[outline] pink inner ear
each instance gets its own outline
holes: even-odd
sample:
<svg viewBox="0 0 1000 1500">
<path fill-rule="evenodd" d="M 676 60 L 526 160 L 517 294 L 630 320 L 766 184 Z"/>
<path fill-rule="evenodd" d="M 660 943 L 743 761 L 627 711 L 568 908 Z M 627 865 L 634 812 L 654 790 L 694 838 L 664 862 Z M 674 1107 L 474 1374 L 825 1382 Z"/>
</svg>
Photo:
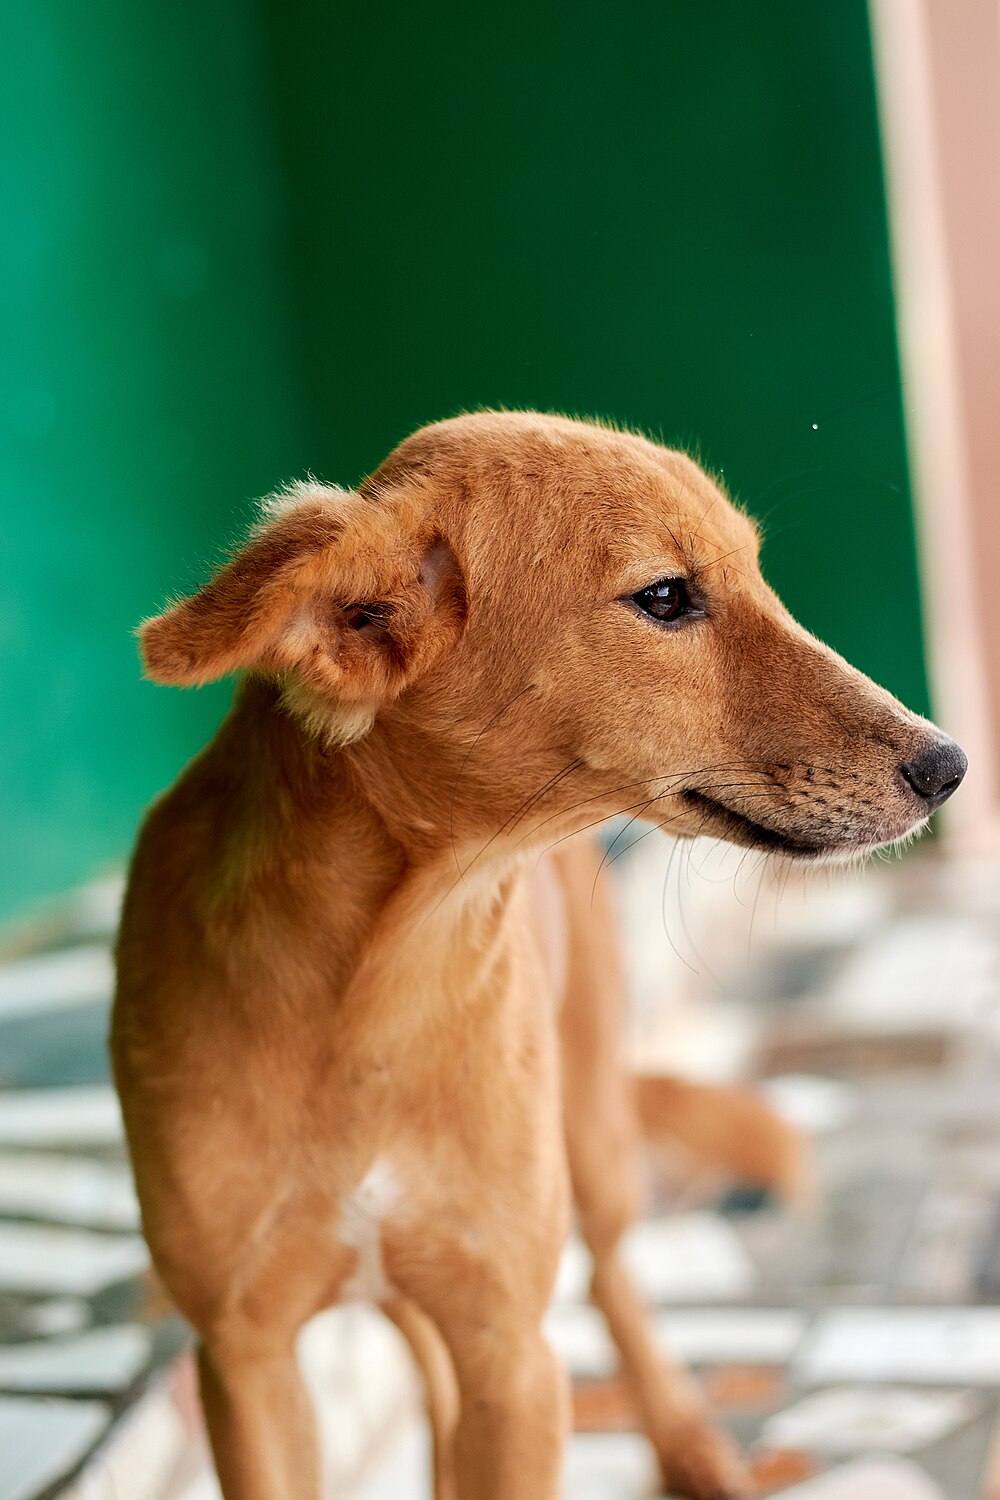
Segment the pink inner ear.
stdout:
<svg viewBox="0 0 1000 1500">
<path fill-rule="evenodd" d="M 464 612 L 466 601 L 465 582 L 460 563 L 447 539 L 442 536 L 436 536 L 430 542 L 421 561 L 418 577 L 420 583 L 437 603 L 444 591 L 451 592 L 456 600 L 460 600 Z"/>
</svg>

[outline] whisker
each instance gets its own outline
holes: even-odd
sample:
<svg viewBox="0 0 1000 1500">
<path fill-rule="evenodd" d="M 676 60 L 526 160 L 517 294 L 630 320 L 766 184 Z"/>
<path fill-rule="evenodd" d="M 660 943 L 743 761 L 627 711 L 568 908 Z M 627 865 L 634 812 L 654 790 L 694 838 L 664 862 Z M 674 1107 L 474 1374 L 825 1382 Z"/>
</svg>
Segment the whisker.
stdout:
<svg viewBox="0 0 1000 1500">
<path fill-rule="evenodd" d="M 631 816 L 612 842 L 605 851 L 596 875 L 592 892 L 592 902 L 598 879 L 602 870 L 614 862 L 649 834 L 662 825 L 654 823 L 647 832 L 632 841 L 616 855 L 610 858 L 611 853 L 619 841 L 633 824 L 641 819 L 644 809 Z M 738 783 L 734 782 L 711 786 L 710 790 L 714 791 L 725 789 L 754 787 L 758 783 Z M 645 805 L 646 809 L 654 802 L 663 800 L 668 796 L 683 795 L 683 792 L 668 792 L 659 794 L 648 801 Z M 698 877 L 717 884 L 723 882 L 712 882 L 710 877 L 705 876 L 703 869 L 697 869 Z M 744 860 L 746 855 L 754 851 L 748 849 L 744 855 Z M 669 821 L 676 821 L 679 819 L 672 819 Z"/>
<path fill-rule="evenodd" d="M 465 868 L 465 874 L 485 854 L 492 845 L 505 831 L 512 830 L 549 790 L 553 790 L 566 777 L 582 767 L 584 762 L 575 757 L 556 774 L 551 777 L 516 810 L 490 837 Z"/>
<path fill-rule="evenodd" d="M 681 771 L 662 776 L 647 776 L 611 789 L 603 790 L 565 809 L 559 809 L 534 827 L 533 832 L 558 817 L 567 815 L 591 803 L 603 800 L 640 786 L 650 786 L 663 781 L 671 782 L 728 771 L 744 770 L 760 776 L 767 776 L 767 770 L 759 768 L 770 765 L 777 769 L 785 769 L 787 763 L 779 763 L 734 761 L 717 765 Z"/>
<path fill-rule="evenodd" d="M 641 816 L 645 808 L 631 816 L 603 854 L 593 881 L 591 900 L 591 909 L 593 909 L 597 886 L 601 873 L 607 864 L 614 861 L 609 861 L 609 855 L 619 841 L 627 831 Z M 656 799 L 654 798 L 645 804 L 647 808 Z M 630 843 L 629 848 L 633 847 Z"/>
<path fill-rule="evenodd" d="M 740 792 L 742 807 L 761 801 L 774 803 L 775 793 L 786 789 L 774 773 L 810 766 L 809 762 L 795 760 L 788 762 L 735 760 L 641 779 L 585 797 L 565 808 L 558 808 L 527 828 L 515 841 L 515 848 L 538 835 L 553 820 L 570 817 L 583 808 L 640 787 L 665 786 L 653 795 L 620 809 L 605 811 L 598 817 L 546 845 L 543 853 L 572 837 L 598 827 L 612 817 L 632 814 L 602 857 L 591 893 L 593 901 L 600 872 L 619 857 L 612 852 L 634 822 L 639 821 L 651 805 L 675 796 L 682 796 L 686 790 L 697 790 L 707 795 L 727 790 Z M 482 728 L 467 753 L 453 789 L 449 819 L 452 850 L 458 872 L 458 880 L 446 891 L 433 910 L 464 880 L 472 868 L 504 834 L 508 834 L 569 777 L 586 766 L 578 756 L 554 773 L 506 818 L 463 869 L 459 860 L 455 841 L 454 816 L 458 785 L 477 743 L 504 712 L 534 687 L 530 684 L 514 697 Z M 727 772 L 741 772 L 755 779 L 719 780 Z M 657 826 L 666 826 L 686 815 L 686 810 L 673 818 L 658 821 Z M 698 836 L 712 814 L 706 809 L 699 825 Z M 677 787 L 678 782 L 700 781 L 697 787 Z M 645 834 L 627 844 L 630 849 Z M 739 807 L 725 809 L 739 815 Z"/>
<path fill-rule="evenodd" d="M 738 864 L 732 880 L 735 899 L 743 908 L 744 904 L 738 889 L 738 882 L 740 874 L 747 859 L 754 850 L 747 848 L 744 852 Z"/>
<path fill-rule="evenodd" d="M 670 947 L 676 956 L 690 972 L 698 976 L 699 972 L 682 954 L 671 936 L 667 920 L 667 904 L 668 886 L 676 855 L 681 846 L 679 840 L 674 840 L 672 846 L 665 874 L 661 897 L 661 918 L 665 936 Z"/>
<path fill-rule="evenodd" d="M 562 843 L 606 822 L 612 817 L 621 816 L 638 808 L 648 807 L 654 799 L 648 799 L 603 815 L 580 828 L 572 830 L 556 839 L 542 849 L 536 861 L 536 868 L 542 857 Z"/>
<path fill-rule="evenodd" d="M 672 789 L 659 793 L 648 799 L 639 801 L 622 808 L 604 812 L 601 816 L 577 829 L 571 830 L 547 846 L 547 849 L 588 830 L 597 827 L 615 817 L 622 816 L 638 808 L 630 822 L 642 817 L 642 812 L 655 803 L 677 796 L 684 796 L 684 788 L 678 790 Z M 533 836 L 544 826 L 559 817 L 567 817 L 598 798 L 589 798 L 564 810 L 560 810 L 542 820 L 527 831 L 517 842 L 516 848 Z M 770 800 L 766 792 L 755 795 L 745 795 L 744 801 Z M 759 783 L 728 783 L 729 786 L 756 787 Z M 707 810 L 702 815 L 702 827 L 711 815 Z M 678 821 L 686 813 L 680 813 L 674 818 L 668 822 Z M 618 790 L 628 790 L 627 786 Z"/>
<path fill-rule="evenodd" d="M 607 861 L 607 868 L 627 854 L 646 838 L 655 833 L 663 831 L 663 825 L 653 822 L 647 829 Z M 629 819 L 630 824 L 637 819 Z"/>
<path fill-rule="evenodd" d="M 467 768 L 472 755 L 482 738 L 495 723 L 521 698 L 529 692 L 534 691 L 534 684 L 529 683 L 499 709 L 477 734 L 462 763 L 453 785 L 449 808 L 449 834 L 454 860 L 460 875 L 463 879 L 455 841 L 454 818 L 458 788 Z"/>
<path fill-rule="evenodd" d="M 719 981 L 717 976 L 707 963 L 691 934 L 684 907 L 683 892 L 679 880 L 678 885 L 678 912 L 683 933 L 698 962 L 702 964 L 709 977 L 718 985 Z M 691 862 L 695 845 L 693 840 L 699 837 L 707 819 L 707 813 L 694 837 L 688 845 L 683 858 L 685 878 L 690 883 Z"/>
<path fill-rule="evenodd" d="M 752 938 L 758 905 L 768 867 L 766 852 L 759 862 L 759 876 L 751 912 L 747 943 L 747 957 L 749 962 L 751 952 Z"/>
<path fill-rule="evenodd" d="M 548 791 L 552 790 L 568 775 L 583 767 L 584 762 L 578 758 L 574 758 L 569 763 L 523 803 L 518 811 L 499 829 L 494 837 L 503 832 L 509 827 L 515 827 L 522 817 L 528 813 Z"/>
</svg>

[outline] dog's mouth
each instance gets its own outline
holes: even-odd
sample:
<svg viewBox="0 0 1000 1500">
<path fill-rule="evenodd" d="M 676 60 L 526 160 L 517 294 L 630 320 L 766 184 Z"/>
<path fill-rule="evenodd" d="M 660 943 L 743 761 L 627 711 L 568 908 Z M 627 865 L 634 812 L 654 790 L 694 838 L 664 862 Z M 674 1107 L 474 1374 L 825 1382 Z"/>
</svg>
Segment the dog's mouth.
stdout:
<svg viewBox="0 0 1000 1500">
<path fill-rule="evenodd" d="M 682 794 L 683 800 L 690 805 L 701 809 L 711 821 L 705 828 L 744 847 L 783 853 L 800 858 L 816 858 L 836 851 L 840 845 L 828 839 L 809 838 L 800 834 L 791 834 L 751 819 L 719 801 L 695 789 L 687 789 Z"/>
</svg>

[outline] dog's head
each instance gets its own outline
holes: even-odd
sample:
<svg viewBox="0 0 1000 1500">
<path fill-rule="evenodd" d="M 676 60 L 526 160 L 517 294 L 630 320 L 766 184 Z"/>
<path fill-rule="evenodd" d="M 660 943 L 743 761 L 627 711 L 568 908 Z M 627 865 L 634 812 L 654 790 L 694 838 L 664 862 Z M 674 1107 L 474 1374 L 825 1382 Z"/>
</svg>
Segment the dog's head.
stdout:
<svg viewBox="0 0 1000 1500">
<path fill-rule="evenodd" d="M 805 858 L 853 853 L 915 832 L 960 783 L 967 763 L 960 748 L 811 636 L 792 619 L 760 575 L 756 529 L 692 460 L 635 435 L 533 413 L 481 413 L 426 427 L 402 444 L 357 494 L 302 483 L 271 503 L 249 544 L 197 594 L 143 625 L 142 640 L 149 674 L 160 681 L 195 684 L 244 668 L 279 679 L 287 707 L 320 734 L 341 744 L 391 812 L 420 828 L 423 839 L 527 849 L 626 810 L 682 835 L 715 834 L 735 843 Z"/>
</svg>

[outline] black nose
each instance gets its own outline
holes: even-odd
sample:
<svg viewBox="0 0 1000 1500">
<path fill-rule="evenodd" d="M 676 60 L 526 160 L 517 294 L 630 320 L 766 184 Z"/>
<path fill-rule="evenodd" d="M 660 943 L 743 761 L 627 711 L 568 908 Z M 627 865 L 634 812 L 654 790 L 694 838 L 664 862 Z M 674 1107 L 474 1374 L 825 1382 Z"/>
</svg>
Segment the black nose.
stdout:
<svg viewBox="0 0 1000 1500">
<path fill-rule="evenodd" d="M 967 770 L 967 757 L 961 748 L 949 739 L 941 738 L 933 741 L 920 750 L 918 754 L 900 767 L 901 775 L 916 794 L 933 809 L 945 802 L 960 785 Z"/>
</svg>

